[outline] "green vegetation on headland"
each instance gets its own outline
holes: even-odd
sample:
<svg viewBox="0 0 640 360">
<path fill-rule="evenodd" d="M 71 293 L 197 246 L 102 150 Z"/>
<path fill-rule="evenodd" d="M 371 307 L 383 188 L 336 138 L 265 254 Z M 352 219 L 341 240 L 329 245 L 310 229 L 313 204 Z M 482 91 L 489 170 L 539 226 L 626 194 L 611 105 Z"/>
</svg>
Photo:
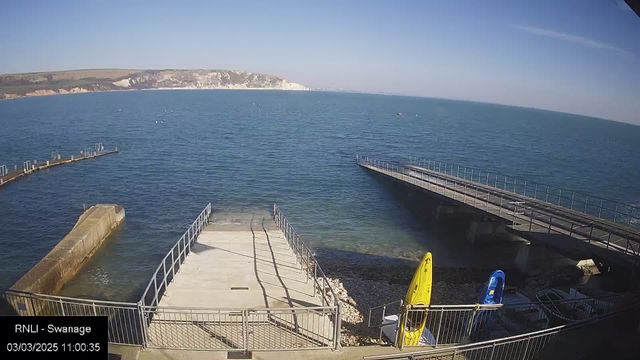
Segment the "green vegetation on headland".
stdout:
<svg viewBox="0 0 640 360">
<path fill-rule="evenodd" d="M 77 70 L 15 74 L 0 74 L 0 99 L 9 99 L 23 97 L 101 91 L 160 89 L 266 89 L 289 90 L 309 90 L 305 86 L 271 75 L 232 70 L 176 70 L 172 69 L 156 70 L 112 69 L 95 69 L 93 70 Z"/>
</svg>

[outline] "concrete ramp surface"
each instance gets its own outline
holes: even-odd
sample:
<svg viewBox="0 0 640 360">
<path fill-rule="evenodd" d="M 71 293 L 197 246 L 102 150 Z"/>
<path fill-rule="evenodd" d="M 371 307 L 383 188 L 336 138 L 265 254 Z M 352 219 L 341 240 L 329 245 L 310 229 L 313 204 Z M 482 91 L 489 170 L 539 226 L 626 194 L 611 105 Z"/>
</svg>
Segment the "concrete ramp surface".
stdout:
<svg viewBox="0 0 640 360">
<path fill-rule="evenodd" d="M 157 308 L 150 309 L 149 342 L 151 347 L 202 349 L 242 349 L 263 350 L 286 349 L 307 349 L 332 346 L 334 338 L 334 323 L 336 311 L 323 301 L 313 279 L 300 263 L 299 259 L 284 234 L 273 221 L 268 213 L 232 217 L 216 218 L 199 234 L 188 255 L 160 300 Z"/>
</svg>

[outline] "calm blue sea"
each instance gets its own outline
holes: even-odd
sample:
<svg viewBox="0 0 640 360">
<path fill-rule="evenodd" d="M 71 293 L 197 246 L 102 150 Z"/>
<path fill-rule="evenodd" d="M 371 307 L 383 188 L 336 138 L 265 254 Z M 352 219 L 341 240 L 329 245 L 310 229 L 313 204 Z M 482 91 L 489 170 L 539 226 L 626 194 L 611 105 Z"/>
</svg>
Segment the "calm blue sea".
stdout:
<svg viewBox="0 0 640 360">
<path fill-rule="evenodd" d="M 462 266 L 474 263 L 474 246 L 464 241 L 464 229 L 447 226 L 427 215 L 417 213 L 411 198 L 358 167 L 354 161 L 355 153 L 404 162 L 412 155 L 452 162 L 544 182 L 634 204 L 640 204 L 640 127 L 568 114 L 479 103 L 396 96 L 315 92 L 192 90 L 95 93 L 20 99 L 0 102 L 0 164 L 19 165 L 26 159 L 46 160 L 54 148 L 66 156 L 102 141 L 108 149 L 117 146 L 120 154 L 54 168 L 0 188 L 0 287 L 9 287 L 54 246 L 73 227 L 85 204 L 116 203 L 126 208 L 125 225 L 106 242 L 81 273 L 63 290 L 67 294 L 126 300 L 138 297 L 161 258 L 209 201 L 218 212 L 233 214 L 269 210 L 274 201 L 284 210 L 305 241 L 317 248 L 373 254 L 396 258 L 416 258 L 429 249 L 437 266 Z"/>
</svg>

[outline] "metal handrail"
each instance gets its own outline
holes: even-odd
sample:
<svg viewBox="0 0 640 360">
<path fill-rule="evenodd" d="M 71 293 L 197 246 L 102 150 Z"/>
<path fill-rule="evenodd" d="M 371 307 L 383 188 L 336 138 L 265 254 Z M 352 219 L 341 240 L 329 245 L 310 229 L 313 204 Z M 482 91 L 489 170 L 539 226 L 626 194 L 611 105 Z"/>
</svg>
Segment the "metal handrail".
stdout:
<svg viewBox="0 0 640 360">
<path fill-rule="evenodd" d="M 395 163 L 385 161 L 375 160 L 360 156 L 356 156 L 358 164 L 364 164 L 396 174 L 408 181 L 414 180 L 426 182 L 428 186 L 436 186 L 452 192 L 455 200 L 455 193 L 464 190 L 461 200 L 466 204 L 467 198 L 472 199 L 474 206 L 478 200 L 489 212 L 489 204 L 499 209 L 499 217 L 504 213 L 502 209 L 506 209 L 505 216 L 511 216 L 515 225 L 529 225 L 529 231 L 533 228 L 535 219 L 535 227 L 545 228 L 547 233 L 558 233 L 575 237 L 580 236 L 589 242 L 593 241 L 599 243 L 605 244 L 607 249 L 611 248 L 623 253 L 634 256 L 637 261 L 640 256 L 640 244 L 637 239 L 627 237 L 636 234 L 617 229 L 614 231 L 605 223 L 595 220 L 578 222 L 569 219 L 565 216 L 554 216 L 547 212 L 542 212 L 529 206 L 525 206 L 526 213 L 518 213 L 518 204 L 509 204 L 509 197 L 505 203 L 505 193 L 498 192 L 466 182 L 458 182 L 445 175 L 441 176 L 430 173 L 420 172 L 414 169 L 408 169 Z M 615 235 L 626 241 L 626 247 L 611 243 L 611 235 Z M 593 235 L 594 228 L 604 232 L 605 239 Z M 518 224 L 516 220 L 524 220 L 525 224 Z M 491 201 L 491 197 L 495 197 L 496 201 Z M 475 194 L 468 192 L 475 189 Z M 436 183 L 443 180 L 444 184 Z M 591 229 L 587 234 L 586 229 Z M 412 176 L 413 173 L 420 176 Z M 558 221 L 568 224 L 558 223 Z"/>
<path fill-rule="evenodd" d="M 322 306 L 275 308 L 228 308 L 173 306 L 158 306 L 161 298 L 167 292 L 168 286 L 197 241 L 198 236 L 210 221 L 212 204 L 208 204 L 179 240 L 165 256 L 154 273 L 139 302 L 133 303 L 81 299 L 8 290 L 0 293 L 19 315 L 53 315 L 66 316 L 89 315 L 109 315 L 109 342 L 119 344 L 132 344 L 153 347 L 179 349 L 202 349 L 188 339 L 204 326 L 221 327 L 222 335 L 241 336 L 241 343 L 220 345 L 219 337 L 207 336 L 210 341 L 207 345 L 219 350 L 294 350 L 330 348 L 340 350 L 341 308 L 339 300 L 310 250 L 300 239 L 281 212 L 274 205 L 274 213 L 278 215 L 278 223 L 300 262 L 301 268 L 315 283 L 313 295 L 321 285 Z M 295 338 L 305 340 L 307 345 L 286 342 L 287 338 L 279 338 L 282 331 L 292 331 L 297 334 Z M 267 330 L 266 336 L 252 336 L 255 327 L 272 326 L 273 330 Z M 169 331 L 175 337 L 165 337 L 164 331 Z"/>
<path fill-rule="evenodd" d="M 639 302 L 635 304 L 588 319 L 583 320 L 573 323 L 561 325 L 550 328 L 526 333 L 467 344 L 460 344 L 443 348 L 437 348 L 426 350 L 383 355 L 365 356 L 363 360 L 419 359 L 424 359 L 433 357 L 437 359 L 448 358 L 456 359 L 456 354 L 464 356 L 463 354 L 470 351 L 491 349 L 489 360 L 493 358 L 493 353 L 497 346 L 518 343 L 526 343 L 523 357 L 517 357 L 526 360 L 535 358 L 536 352 L 529 352 L 530 356 L 526 356 L 528 346 L 532 340 L 543 337 L 553 336 L 565 332 L 572 331 L 578 329 L 583 329 L 588 326 L 599 323 L 617 316 L 625 315 L 627 312 L 637 310 L 640 306 Z M 523 348 L 519 346 L 514 346 L 507 350 L 517 353 Z M 516 354 L 511 355 L 505 358 L 513 358 Z M 543 343 L 544 346 L 549 343 L 548 341 Z M 502 356 L 506 355 L 503 351 Z M 537 349 L 538 352 L 542 349 Z"/>
<path fill-rule="evenodd" d="M 394 309 L 397 305 L 399 319 L 402 315 L 405 319 L 427 319 L 425 323 L 436 341 L 430 344 L 435 346 L 457 344 L 463 338 L 473 335 L 475 339 L 487 336 L 482 326 L 490 317 L 495 319 L 498 314 L 504 314 L 514 309 L 546 309 L 554 307 L 581 309 L 581 317 L 590 318 L 613 310 L 614 304 L 624 299 L 636 298 L 640 292 L 633 291 L 623 293 L 581 298 L 575 298 L 556 301 L 532 301 L 509 304 L 471 304 L 449 305 L 410 305 L 402 306 L 402 299 L 378 306 L 369 309 L 368 327 L 380 327 L 380 341 L 382 337 L 382 327 L 389 324 L 385 322 L 386 309 L 390 308 Z M 372 325 L 372 315 L 374 310 L 383 309 L 380 318 L 380 323 Z M 396 347 L 402 348 L 401 339 L 393 339 Z"/>
<path fill-rule="evenodd" d="M 340 303 L 339 300 L 324 272 L 310 249 L 300 238 L 298 234 L 284 214 L 275 203 L 273 207 L 274 218 L 276 223 L 285 236 L 296 256 L 296 257 L 306 274 L 308 279 L 313 279 L 315 285 L 314 288 L 323 289 L 321 293 L 323 304 L 329 304 L 331 299 L 326 291 L 327 287 L 333 298 L 333 302 L 337 307 Z"/>
<path fill-rule="evenodd" d="M 333 297 L 333 303 L 336 313 L 336 320 L 334 324 L 334 329 L 335 349 L 340 349 L 341 325 L 341 305 L 339 299 L 333 289 L 318 262 L 309 247 L 303 242 L 282 211 L 274 203 L 273 208 L 273 214 L 275 222 L 284 235 L 306 274 L 307 279 L 313 279 L 314 285 L 314 297 L 318 288 L 321 290 L 322 305 L 329 305 L 331 299 L 328 295 L 326 290 L 329 289 L 330 293 Z M 321 283 L 317 280 L 320 279 Z"/>
<path fill-rule="evenodd" d="M 335 309 L 335 306 L 320 306 L 290 307 L 280 307 L 258 308 L 254 309 L 250 308 L 237 308 L 227 307 L 223 308 L 207 306 L 160 306 L 144 305 L 141 307 L 148 309 L 171 310 L 210 310 L 214 311 L 237 312 L 247 310 L 251 311 L 256 310 L 282 310 L 282 311 L 295 309 L 316 310 L 330 310 Z"/>
<path fill-rule="evenodd" d="M 143 329 L 142 312 L 140 307 L 134 303 L 84 299 L 32 293 L 10 289 L 0 291 L 0 299 L 4 299 L 17 315 L 24 316 L 108 316 L 108 343 L 131 345 L 144 345 L 145 337 Z"/>
<path fill-rule="evenodd" d="M 41 299 L 74 302 L 80 302 L 90 304 L 97 304 L 97 303 L 109 305 L 115 305 L 136 306 L 136 303 L 101 300 L 88 299 L 68 297 L 63 296 L 34 293 L 11 289 L 0 289 L 0 293 L 5 293 L 22 296 L 27 296 L 33 298 L 37 298 Z"/>
<path fill-rule="evenodd" d="M 187 255 L 191 252 L 191 249 L 197 240 L 198 235 L 202 232 L 210 220 L 211 210 L 211 202 L 203 210 L 182 236 L 173 246 L 165 256 L 152 276 L 140 300 L 142 305 L 158 305 L 162 295 L 168 290 L 168 285 L 174 278 L 180 267 L 185 260 Z M 146 300 L 148 294 L 151 289 L 152 284 L 154 285 L 152 301 L 148 304 Z M 167 267 L 166 262 L 171 259 L 170 265 Z M 163 275 L 159 280 L 158 277 L 159 274 Z M 159 293 L 160 289 L 164 292 Z M 162 268 L 162 274 L 160 271 Z"/>
<path fill-rule="evenodd" d="M 550 222 L 554 219 L 566 222 L 568 218 L 569 220 L 570 227 L 566 227 L 563 229 L 570 232 L 570 236 L 573 232 L 573 224 L 576 228 L 580 227 L 576 225 L 590 226 L 605 231 L 610 235 L 613 234 L 624 238 L 627 240 L 639 243 L 638 236 L 636 233 L 625 229 L 616 228 L 613 232 L 610 225 L 597 219 L 580 218 L 581 221 L 576 221 L 569 219 L 570 218 L 567 214 L 563 214 L 552 216 L 553 212 L 549 211 L 540 211 L 529 205 L 523 206 L 524 202 L 516 201 L 503 202 L 504 194 L 483 188 L 486 185 L 480 183 L 481 186 L 473 186 L 470 188 L 482 191 L 479 195 L 487 195 L 487 200 L 482 199 L 477 196 L 468 195 L 468 196 L 477 198 L 486 203 L 490 203 L 494 205 L 498 205 L 498 202 L 493 202 L 488 200 L 491 194 L 497 197 L 499 194 L 501 197 L 500 207 L 509 207 L 509 205 L 513 205 L 514 226 L 516 224 L 515 219 L 528 220 L 531 227 L 534 218 L 532 214 L 541 214 L 543 217 L 550 216 Z M 448 190 L 457 191 L 457 182 L 453 181 L 454 187 L 452 190 L 445 182 L 445 186 Z M 519 216 L 522 215 L 526 215 L 526 213 L 518 213 L 518 210 L 527 210 L 530 212 L 530 216 Z M 422 172 L 410 169 L 408 175 L 416 179 L 421 179 L 411 175 L 411 171 L 422 174 Z M 448 179 L 442 177 L 432 176 L 436 178 L 447 181 Z M 406 168 L 402 167 L 404 176 L 406 174 Z M 575 233 L 579 235 L 586 235 L 577 231 Z M 631 254 L 638 255 L 638 252 L 633 251 Z M 556 224 L 553 225 L 561 228 L 561 224 Z M 630 236 L 630 239 L 625 238 L 625 236 Z M 562 233 L 558 231 L 553 231 L 551 232 Z M 614 243 L 609 246 L 616 246 Z"/>
<path fill-rule="evenodd" d="M 301 239 L 296 231 L 290 224 L 283 212 L 274 203 L 274 220 L 285 236 L 307 276 L 308 279 L 312 278 L 315 284 L 314 288 L 323 289 L 322 292 L 323 305 L 332 301 L 326 292 L 328 287 L 333 298 L 333 304 L 339 306 L 339 300 L 320 266 L 309 248 Z M 318 280 L 322 281 L 322 285 Z"/>
<path fill-rule="evenodd" d="M 542 183 L 466 166 L 410 156 L 409 162 L 414 165 L 423 167 L 429 170 L 446 174 L 518 194 L 587 214 L 629 227 L 637 228 L 640 224 L 640 207 L 605 198 Z M 590 209 L 597 209 L 597 214 L 587 211 Z M 605 217 L 607 213 L 613 214 L 613 218 Z M 539 196 L 545 196 L 542 200 Z M 550 197 L 556 201 L 550 201 Z M 576 207 L 575 204 L 583 206 Z M 615 206 L 613 208 L 605 205 Z"/>
</svg>

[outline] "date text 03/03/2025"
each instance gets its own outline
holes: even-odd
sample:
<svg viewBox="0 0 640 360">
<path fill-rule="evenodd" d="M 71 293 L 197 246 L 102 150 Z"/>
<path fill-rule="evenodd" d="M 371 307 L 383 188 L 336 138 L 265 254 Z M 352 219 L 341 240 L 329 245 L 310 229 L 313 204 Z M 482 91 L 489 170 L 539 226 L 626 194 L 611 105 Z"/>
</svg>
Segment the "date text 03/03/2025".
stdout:
<svg viewBox="0 0 640 360">
<path fill-rule="evenodd" d="M 66 359 L 85 358 L 90 353 L 92 359 L 108 359 L 108 317 L 102 316 L 1 316 L 0 321 L 0 337 L 1 341 L 0 358 L 5 359 L 23 359 L 28 353 L 29 359 L 43 359 L 62 358 Z"/>
</svg>

